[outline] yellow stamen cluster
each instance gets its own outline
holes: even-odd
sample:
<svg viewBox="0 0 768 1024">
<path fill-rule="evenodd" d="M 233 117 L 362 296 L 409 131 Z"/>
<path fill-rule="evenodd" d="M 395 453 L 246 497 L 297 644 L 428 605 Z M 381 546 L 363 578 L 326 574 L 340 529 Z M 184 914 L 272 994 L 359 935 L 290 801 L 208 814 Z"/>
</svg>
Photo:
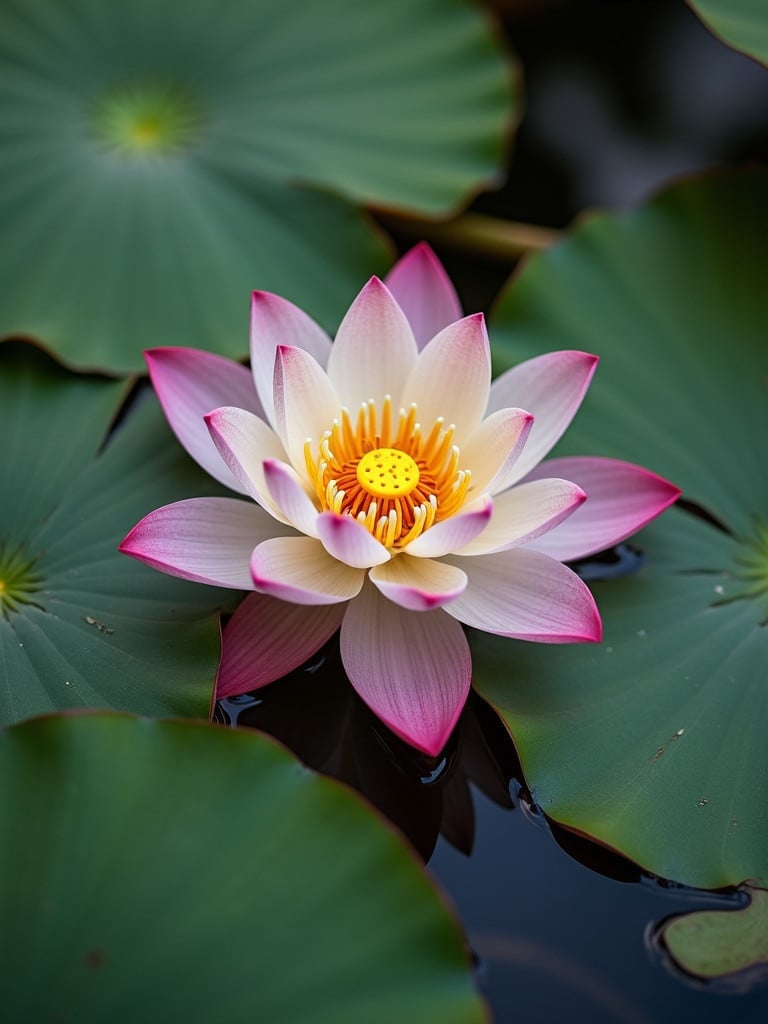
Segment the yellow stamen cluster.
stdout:
<svg viewBox="0 0 768 1024">
<path fill-rule="evenodd" d="M 470 471 L 459 469 L 459 448 L 453 444 L 454 426 L 446 426 L 442 418 L 437 419 L 427 435 L 418 423 L 416 405 L 400 410 L 397 421 L 393 422 L 391 397 L 386 395 L 379 418 L 374 400 L 362 403 L 355 422 L 346 408 L 320 441 L 318 450 L 314 452 L 311 439 L 305 441 L 305 460 L 310 479 L 314 484 L 321 509 L 353 516 L 366 527 L 373 536 L 388 548 L 402 548 L 435 523 L 454 515 L 464 503 L 470 483 Z"/>
</svg>

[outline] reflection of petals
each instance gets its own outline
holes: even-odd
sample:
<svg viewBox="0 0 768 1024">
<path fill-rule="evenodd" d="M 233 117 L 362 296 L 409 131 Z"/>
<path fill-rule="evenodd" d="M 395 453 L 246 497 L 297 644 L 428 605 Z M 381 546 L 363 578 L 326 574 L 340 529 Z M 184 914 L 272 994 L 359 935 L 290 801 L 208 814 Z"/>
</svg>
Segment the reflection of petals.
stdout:
<svg viewBox="0 0 768 1024">
<path fill-rule="evenodd" d="M 532 472 L 527 479 L 534 481 L 540 476 L 553 474 L 565 476 L 583 488 L 587 498 L 583 506 L 551 533 L 537 538 L 531 546 L 562 561 L 579 559 L 613 546 L 637 531 L 662 512 L 680 496 L 680 490 L 664 479 L 639 466 L 613 459 L 592 457 L 571 457 L 549 460 Z"/>
<path fill-rule="evenodd" d="M 445 744 L 465 703 L 471 680 L 471 659 L 467 640 L 459 624 L 440 610 L 414 614 L 389 601 L 368 583 L 348 608 L 341 629 L 341 651 L 345 669 L 355 689 L 377 716 L 401 738 L 429 755 L 436 755 Z"/>
<path fill-rule="evenodd" d="M 346 609 L 344 604 L 313 606 L 289 604 L 270 596 L 256 593 L 249 595 L 232 616 L 223 633 L 222 657 L 217 679 L 216 694 L 218 698 L 235 696 L 258 688 L 276 680 L 297 668 L 325 643 L 338 628 Z"/>
<path fill-rule="evenodd" d="M 445 607 L 447 612 L 466 624 L 485 631 L 505 636 L 545 643 L 600 641 L 602 634 L 601 622 L 592 594 L 580 578 L 570 569 L 549 556 L 522 548 L 514 548 L 505 551 L 468 558 L 453 556 L 451 561 L 466 572 L 469 581 L 465 592 Z"/>
</svg>

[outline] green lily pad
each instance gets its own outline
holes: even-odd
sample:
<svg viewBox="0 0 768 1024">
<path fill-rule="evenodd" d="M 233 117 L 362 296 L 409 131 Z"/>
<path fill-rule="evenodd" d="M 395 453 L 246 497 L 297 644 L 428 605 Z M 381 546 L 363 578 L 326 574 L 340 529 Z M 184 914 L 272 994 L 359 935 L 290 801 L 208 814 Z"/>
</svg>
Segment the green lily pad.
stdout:
<svg viewBox="0 0 768 1024">
<path fill-rule="evenodd" d="M 518 644 L 477 634 L 473 637 L 473 659 L 479 691 L 499 709 L 513 733 L 534 798 L 556 820 L 612 846 L 658 875 L 707 889 L 768 877 L 768 819 L 766 815 L 768 686 L 768 474 L 764 471 L 768 426 L 768 294 L 764 285 L 768 252 L 762 217 L 768 206 L 768 174 L 757 172 L 709 177 L 673 188 L 644 208 L 618 216 L 595 216 L 555 249 L 532 260 L 498 305 L 493 330 L 501 366 L 556 347 L 584 348 L 602 355 L 595 382 L 558 452 L 614 456 L 643 464 L 683 487 L 684 501 L 636 537 L 645 564 L 632 576 L 593 584 L 605 626 L 602 645 L 554 648 Z"/>
<path fill-rule="evenodd" d="M 408 847 L 346 788 L 309 772 L 271 739 L 246 731 L 229 731 L 205 723 L 154 721 L 116 714 L 43 717 L 0 733 L 0 815 L 3 823 L 0 948 L 3 964 L 3 1013 L 8 1022 L 134 1023 L 275 1021 L 285 1024 L 478 1024 L 487 1017 L 472 986 L 469 958 L 455 921 Z"/>
<path fill-rule="evenodd" d="M 763 0 L 689 0 L 689 3 L 711 30 L 731 46 L 768 65 L 768 9 Z"/>
<path fill-rule="evenodd" d="M 661 933 L 668 951 L 675 963 L 688 974 L 707 979 L 720 978 L 761 964 L 768 965 L 768 892 L 761 889 L 750 890 L 751 898 L 749 905 L 736 911 L 704 910 L 677 916 L 665 923 Z"/>
<path fill-rule="evenodd" d="M 123 371 L 142 368 L 141 350 L 156 345 L 190 345 L 238 357 L 247 353 L 248 295 L 253 288 L 276 291 L 310 312 L 329 329 L 335 328 L 366 274 L 381 271 L 386 257 L 382 243 L 349 201 L 388 204 L 441 214 L 500 172 L 505 131 L 512 111 L 508 68 L 481 15 L 460 0 L 399 0 L 371 6 L 354 1 L 197 0 L 191 9 L 143 0 L 66 0 L 0 0 L 0 137 L 4 156 L 0 169 L 0 333 L 39 337 L 72 366 Z"/>
<path fill-rule="evenodd" d="M 113 708 L 155 715 L 208 715 L 219 654 L 218 611 L 232 602 L 232 593 L 168 578 L 134 562 L 116 551 L 121 538 L 147 510 L 190 495 L 210 492 L 210 481 L 183 452 L 165 424 L 153 398 L 132 412 L 103 452 L 99 450 L 127 389 L 120 382 L 69 373 L 36 347 L 25 343 L 0 344 L 0 434 L 4 442 L 0 465 L 0 711 L 0 723 L 8 724 L 45 711 L 72 708 Z"/>
</svg>

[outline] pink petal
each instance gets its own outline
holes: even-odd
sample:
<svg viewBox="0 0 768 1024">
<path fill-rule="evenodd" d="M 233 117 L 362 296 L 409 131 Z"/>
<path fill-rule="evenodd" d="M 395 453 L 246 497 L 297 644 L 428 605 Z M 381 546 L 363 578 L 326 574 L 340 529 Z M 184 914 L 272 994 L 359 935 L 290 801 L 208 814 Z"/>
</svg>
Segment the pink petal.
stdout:
<svg viewBox="0 0 768 1024">
<path fill-rule="evenodd" d="M 374 538 L 367 528 L 350 516 L 331 512 L 320 513 L 317 522 L 317 533 L 323 545 L 332 557 L 350 566 L 358 568 L 366 568 L 386 562 L 391 557 L 387 548 Z"/>
<path fill-rule="evenodd" d="M 276 347 L 283 345 L 300 348 L 312 355 L 322 368 L 326 366 L 331 347 L 330 339 L 324 330 L 309 316 L 289 301 L 271 293 L 256 290 L 252 295 L 251 312 L 250 347 L 253 381 L 269 422 L 276 427 L 273 397 L 273 384 Z M 215 403 L 211 406 L 226 404 L 239 404 L 232 401 Z"/>
<path fill-rule="evenodd" d="M 306 491 L 304 483 L 294 469 L 283 462 L 272 460 L 266 460 L 263 465 L 264 477 L 268 488 L 277 506 L 285 518 L 300 532 L 312 537 L 317 537 L 316 523 L 318 515 L 318 510 Z"/>
<path fill-rule="evenodd" d="M 195 349 L 165 347 L 145 351 L 145 358 L 154 388 L 169 424 L 188 453 L 215 479 L 240 493 L 243 489 L 221 458 L 212 442 L 203 419 L 207 412 L 224 405 L 239 406 L 259 416 L 264 414 L 255 391 L 251 375 L 247 368 L 223 357 Z"/>
<path fill-rule="evenodd" d="M 346 604 L 311 606 L 290 604 L 257 592 L 248 596 L 240 605 L 224 629 L 222 641 L 222 655 L 215 692 L 218 698 L 232 697 L 266 685 L 299 667 L 327 641 L 339 627 L 346 610 Z"/>
<path fill-rule="evenodd" d="M 546 354 L 526 361 L 509 370 L 493 382 L 488 412 L 510 406 L 522 406 L 533 414 L 535 422 L 525 448 L 516 466 L 510 484 L 522 478 L 548 453 L 567 428 L 579 407 L 597 366 L 599 357 L 578 351 L 561 351 Z"/>
<path fill-rule="evenodd" d="M 532 415 L 524 409 L 501 409 L 491 414 L 472 434 L 466 443 L 461 446 L 459 467 L 471 471 L 470 495 L 478 495 L 487 491 L 493 495 L 506 488 L 516 471 L 516 466 L 526 445 L 534 423 Z"/>
<path fill-rule="evenodd" d="M 228 498 L 210 497 L 183 500 L 157 509 L 142 519 L 129 533 L 119 546 L 120 551 L 170 575 L 227 588 L 253 590 L 249 565 L 254 547 L 266 539 L 288 531 L 253 503 Z"/>
<path fill-rule="evenodd" d="M 391 395 L 397 408 L 404 381 L 417 356 L 417 350 L 412 331 L 405 315 L 384 284 L 374 276 L 360 292 L 345 316 L 338 330 L 328 362 L 328 375 L 343 405 L 355 414 L 361 403 L 373 398 L 380 410 L 385 395 Z"/>
<path fill-rule="evenodd" d="M 442 329 L 462 317 L 462 308 L 456 291 L 442 264 L 428 244 L 423 241 L 414 247 L 394 265 L 385 278 L 385 283 L 405 314 L 412 328 L 417 345 L 420 350 Z"/>
<path fill-rule="evenodd" d="M 466 624 L 490 633 L 544 643 L 558 643 L 601 640 L 602 631 L 600 617 L 591 592 L 575 573 L 555 559 L 527 548 L 513 548 L 508 550 L 470 558 L 453 556 L 449 561 L 466 571 L 469 581 L 466 590 L 444 610 Z"/>
<path fill-rule="evenodd" d="M 453 516 L 432 526 L 412 542 L 404 549 L 408 554 L 421 558 L 433 558 L 462 549 L 485 530 L 492 516 L 494 508 L 493 501 L 487 496 L 483 496 Z"/>
<path fill-rule="evenodd" d="M 444 417 L 446 424 L 455 424 L 457 444 L 461 445 L 464 439 L 468 438 L 480 423 L 487 405 L 491 378 L 490 348 L 483 315 L 476 314 L 451 324 L 431 340 L 420 354 L 405 383 L 400 404 L 406 408 L 412 403 L 417 403 L 419 421 L 425 431 L 429 431 L 437 418 Z"/>
<path fill-rule="evenodd" d="M 311 438 L 316 455 L 319 441 L 332 426 L 334 421 L 340 418 L 341 404 L 325 372 L 313 357 L 302 349 L 278 345 L 274 368 L 274 385 L 273 389 L 276 429 L 284 444 L 294 468 L 303 474 L 305 465 L 304 446 L 306 438 Z"/>
<path fill-rule="evenodd" d="M 468 644 L 462 628 L 442 610 L 413 614 L 385 598 L 369 583 L 348 607 L 341 630 L 341 654 L 345 669 L 355 689 L 372 710 L 390 729 L 407 742 L 431 756 L 438 754 L 445 744 L 465 704 L 471 681 L 471 658 Z"/>
<path fill-rule="evenodd" d="M 588 495 L 584 505 L 555 530 L 535 540 L 531 546 L 562 561 L 580 559 L 618 543 L 637 531 L 662 512 L 680 496 L 680 490 L 668 481 L 641 467 L 618 460 L 595 457 L 571 457 L 549 460 L 535 469 L 526 479 L 535 480 L 540 476 L 555 474 L 573 481 Z"/>
<path fill-rule="evenodd" d="M 239 408 L 225 407 L 213 411 L 204 418 L 211 437 L 221 456 L 243 489 L 274 517 L 282 522 L 287 521 L 272 498 L 266 483 L 263 467 L 265 460 L 287 461 L 287 456 L 280 441 L 266 423 L 251 413 Z"/>
<path fill-rule="evenodd" d="M 586 498 L 584 491 L 570 480 L 554 479 L 542 479 L 522 483 L 495 497 L 491 522 L 484 532 L 460 551 L 461 555 L 473 555 L 483 554 L 529 543 L 551 531 L 576 511 Z"/>
<path fill-rule="evenodd" d="M 406 554 L 400 554 L 385 564 L 373 567 L 370 571 L 369 578 L 385 597 L 406 609 L 413 611 L 428 611 L 450 602 L 464 590 L 467 584 L 466 574 L 455 566 L 425 558 L 413 558 Z"/>
<path fill-rule="evenodd" d="M 364 579 L 364 573 L 332 558 L 316 539 L 301 537 L 280 537 L 264 541 L 253 552 L 250 563 L 251 575 L 256 589 L 284 601 L 307 605 L 332 604 L 349 600 L 359 592 Z"/>
</svg>

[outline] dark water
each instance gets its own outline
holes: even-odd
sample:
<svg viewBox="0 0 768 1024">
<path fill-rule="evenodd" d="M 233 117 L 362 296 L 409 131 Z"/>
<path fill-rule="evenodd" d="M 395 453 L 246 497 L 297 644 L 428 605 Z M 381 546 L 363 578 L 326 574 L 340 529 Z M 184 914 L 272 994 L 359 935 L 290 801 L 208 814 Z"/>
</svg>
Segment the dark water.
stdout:
<svg viewBox="0 0 768 1024">
<path fill-rule="evenodd" d="M 740 892 L 717 894 L 697 892 L 644 876 L 635 864 L 587 840 L 551 825 L 528 801 L 513 744 L 493 710 L 473 694 L 443 757 L 429 760 L 403 744 L 374 718 L 345 680 L 335 639 L 308 665 L 255 694 L 220 703 L 217 718 L 274 734 L 312 767 L 354 785 L 410 838 L 457 910 L 477 962 L 477 983 L 489 1000 L 497 1023 L 547 1024 L 564 1019 L 576 1024 L 665 1024 L 675 1022 L 754 1024 L 768 1020 L 768 970 L 756 978 L 736 978 L 730 985 L 698 983 L 676 972 L 653 934 L 659 923 L 671 915 L 703 907 L 737 908 L 746 901 Z"/>
</svg>

